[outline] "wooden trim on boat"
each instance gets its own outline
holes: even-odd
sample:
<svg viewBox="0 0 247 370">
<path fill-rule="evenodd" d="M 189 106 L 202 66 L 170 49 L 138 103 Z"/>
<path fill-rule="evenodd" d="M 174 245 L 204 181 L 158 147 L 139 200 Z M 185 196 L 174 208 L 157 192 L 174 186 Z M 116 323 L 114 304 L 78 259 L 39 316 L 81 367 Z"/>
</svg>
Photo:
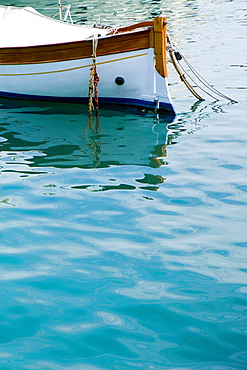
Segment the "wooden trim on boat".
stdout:
<svg viewBox="0 0 247 370">
<path fill-rule="evenodd" d="M 80 41 L 60 44 L 43 45 L 24 47 L 16 47 L 0 48 L 0 65 L 11 65 L 32 64 L 56 62 L 88 58 L 92 57 L 92 39 Z M 125 52 L 146 49 L 149 48 L 150 29 L 136 31 L 134 32 L 114 35 L 98 39 L 97 56 L 103 56 Z"/>
<path fill-rule="evenodd" d="M 155 17 L 153 21 L 146 21 L 125 27 L 117 29 L 117 33 L 123 32 L 127 32 L 144 27 L 150 27 L 149 46 L 154 49 L 155 59 L 156 63 L 155 67 L 158 73 L 163 77 L 167 77 L 168 73 L 167 71 L 166 48 L 166 17 Z"/>
<path fill-rule="evenodd" d="M 155 17 L 153 21 L 147 21 L 117 29 L 115 34 L 98 39 L 97 56 L 104 56 L 126 52 L 154 48 L 155 59 L 156 63 L 155 67 L 158 73 L 163 77 L 167 77 L 166 46 L 166 17 Z M 0 65 L 15 65 L 38 64 L 83 59 L 92 57 L 92 39 L 86 40 L 57 44 L 20 47 L 12 47 L 0 48 Z M 145 29 L 140 29 L 144 27 L 149 27 Z"/>
<path fill-rule="evenodd" d="M 154 22 L 152 21 L 146 21 L 142 22 L 128 26 L 119 28 L 116 31 L 116 33 L 120 33 L 132 31 L 135 29 L 145 27 L 152 27 L 154 26 Z"/>
<path fill-rule="evenodd" d="M 168 73 L 167 72 L 166 49 L 166 18 L 164 17 L 155 17 L 154 20 L 154 51 L 156 64 L 155 67 L 158 73 L 163 77 L 167 77 Z"/>
</svg>

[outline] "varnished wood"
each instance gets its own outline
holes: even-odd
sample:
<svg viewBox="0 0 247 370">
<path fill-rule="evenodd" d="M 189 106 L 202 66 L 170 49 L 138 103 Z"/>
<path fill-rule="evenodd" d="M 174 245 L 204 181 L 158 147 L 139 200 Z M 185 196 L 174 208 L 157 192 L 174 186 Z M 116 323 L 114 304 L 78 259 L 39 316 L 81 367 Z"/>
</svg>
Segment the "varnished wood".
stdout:
<svg viewBox="0 0 247 370">
<path fill-rule="evenodd" d="M 145 21 L 143 22 L 142 22 L 128 26 L 119 28 L 116 31 L 116 33 L 120 33 L 127 32 L 140 28 L 145 27 L 153 27 L 154 23 L 153 21 Z"/>
<path fill-rule="evenodd" d="M 60 44 L 23 47 L 0 48 L 0 65 L 10 65 L 31 64 L 46 63 L 80 59 L 88 58 L 92 56 L 92 40 L 85 40 L 81 41 Z M 114 54 L 131 51 L 146 49 L 150 47 L 150 30 L 148 29 L 132 32 L 114 35 L 98 39 L 97 56 L 101 56 Z"/>
<path fill-rule="evenodd" d="M 125 52 L 154 48 L 155 60 L 155 67 L 160 76 L 167 77 L 166 46 L 166 18 L 162 17 L 157 17 L 152 21 L 147 21 L 118 29 L 116 34 L 98 39 L 97 56 L 105 56 Z M 92 57 L 92 40 L 83 40 L 81 41 L 48 45 L 44 45 L 21 47 L 14 47 L 0 48 L 0 65 L 15 65 L 34 64 L 47 63 L 83 59 Z M 147 29 L 141 30 L 142 27 L 150 27 Z"/>
<path fill-rule="evenodd" d="M 154 18 L 154 50 L 156 63 L 155 67 L 158 73 L 163 77 L 167 77 L 167 73 L 166 52 L 166 18 L 162 17 L 158 17 Z"/>
</svg>

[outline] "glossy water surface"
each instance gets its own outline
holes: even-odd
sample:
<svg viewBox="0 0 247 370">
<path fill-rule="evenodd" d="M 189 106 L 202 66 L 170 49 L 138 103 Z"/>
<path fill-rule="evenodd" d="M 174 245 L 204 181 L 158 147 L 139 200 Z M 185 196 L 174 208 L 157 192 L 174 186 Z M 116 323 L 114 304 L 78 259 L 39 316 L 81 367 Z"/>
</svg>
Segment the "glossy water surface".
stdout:
<svg viewBox="0 0 247 370">
<path fill-rule="evenodd" d="M 46 104 L 0 99 L 0 106 L 0 223 L 0 277 L 1 295 L 0 328 L 0 370 L 30 369 L 144 370 L 183 369 L 238 370 L 247 368 L 247 330 L 246 309 L 247 277 L 246 250 L 247 246 L 246 115 L 246 3 L 242 1 L 125 0 L 118 2 L 93 0 L 72 2 L 72 14 L 77 23 L 91 23 L 100 20 L 105 24 L 126 24 L 151 18 L 162 11 L 168 17 L 169 32 L 194 66 L 221 91 L 239 101 L 237 104 L 209 99 L 198 104 L 181 83 L 169 64 L 170 88 L 177 114 L 174 122 L 152 116 L 138 116 L 128 113 L 101 109 L 99 123 L 88 124 L 87 109 L 79 105 Z M 13 1 L 4 4 L 36 6 L 51 15 L 55 3 L 42 0 Z"/>
</svg>

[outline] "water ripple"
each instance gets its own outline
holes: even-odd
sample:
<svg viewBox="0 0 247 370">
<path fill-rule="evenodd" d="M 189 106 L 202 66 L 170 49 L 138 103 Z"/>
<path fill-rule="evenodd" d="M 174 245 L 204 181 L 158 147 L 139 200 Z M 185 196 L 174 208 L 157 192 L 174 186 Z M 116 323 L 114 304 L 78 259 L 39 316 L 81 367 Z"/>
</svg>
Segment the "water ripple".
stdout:
<svg viewBox="0 0 247 370">
<path fill-rule="evenodd" d="M 0 369 L 109 370 L 149 369 L 154 370 L 246 370 L 246 295 L 247 291 L 246 248 L 246 97 L 243 85 L 245 69 L 245 46 L 243 42 L 243 27 L 245 16 L 243 1 L 172 1 L 128 0 L 115 4 L 94 0 L 90 2 L 73 1 L 72 10 L 76 23 L 101 22 L 105 24 L 122 25 L 149 19 L 162 12 L 168 16 L 169 33 L 196 67 L 216 86 L 239 100 L 239 104 L 216 102 L 194 102 L 169 65 L 169 85 L 178 114 L 173 122 L 153 116 L 138 116 L 100 108 L 100 125 L 91 129 L 88 125 L 87 106 L 30 102 L 0 99 L 1 128 L 0 145 L 0 260 L 1 311 L 0 316 Z M 43 0 L 27 0 L 26 4 L 45 9 L 47 15 L 53 12 Z M 23 5 L 21 1 L 15 0 L 12 5 Z"/>
</svg>

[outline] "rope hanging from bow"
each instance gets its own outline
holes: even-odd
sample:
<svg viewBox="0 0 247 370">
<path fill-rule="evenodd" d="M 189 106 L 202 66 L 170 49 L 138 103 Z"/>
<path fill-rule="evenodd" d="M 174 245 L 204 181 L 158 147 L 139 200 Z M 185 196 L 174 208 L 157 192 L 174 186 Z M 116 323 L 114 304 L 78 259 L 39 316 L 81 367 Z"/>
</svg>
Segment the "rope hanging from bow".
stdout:
<svg viewBox="0 0 247 370">
<path fill-rule="evenodd" d="M 92 66 L 90 69 L 89 86 L 88 99 L 89 97 L 88 106 L 88 115 L 91 120 L 92 118 L 93 111 L 95 111 L 96 117 L 97 119 L 99 116 L 99 112 L 98 91 L 98 84 L 100 79 L 97 73 L 96 62 L 96 54 L 98 42 L 98 38 L 95 34 L 92 40 L 92 47 L 93 51 L 92 56 Z"/>
<path fill-rule="evenodd" d="M 167 40 L 168 46 L 167 48 L 172 62 L 181 79 L 194 96 L 199 100 L 203 101 L 205 99 L 199 95 L 188 81 L 186 75 L 194 85 L 206 94 L 215 100 L 219 100 L 219 98 L 223 98 L 233 103 L 237 103 L 237 101 L 223 94 L 205 80 L 195 69 L 189 62 L 187 59 L 178 48 L 171 40 L 170 36 L 167 33 Z M 189 69 L 190 73 L 184 68 L 180 62 L 183 60 Z"/>
</svg>

